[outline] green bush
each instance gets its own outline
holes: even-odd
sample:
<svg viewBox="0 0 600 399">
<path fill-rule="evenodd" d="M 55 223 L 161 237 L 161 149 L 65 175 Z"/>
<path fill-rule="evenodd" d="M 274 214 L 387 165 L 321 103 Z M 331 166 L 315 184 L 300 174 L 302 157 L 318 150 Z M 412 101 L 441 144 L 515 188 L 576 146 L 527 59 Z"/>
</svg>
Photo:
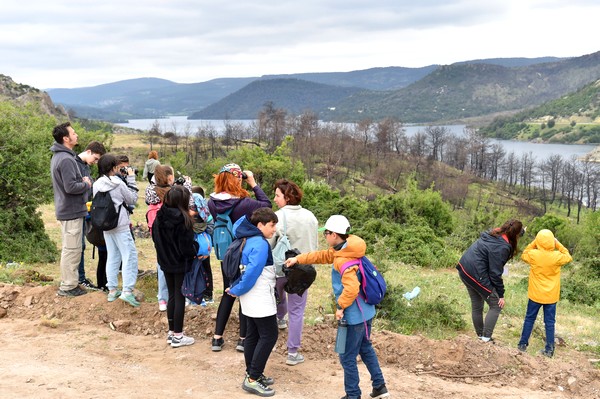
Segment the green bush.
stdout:
<svg viewBox="0 0 600 399">
<path fill-rule="evenodd" d="M 378 312 L 378 317 L 387 321 L 390 329 L 396 332 L 409 335 L 421 332 L 428 332 L 435 331 L 442 335 L 447 335 L 446 332 L 453 332 L 462 330 L 466 328 L 466 324 L 461 314 L 456 310 L 457 304 L 448 301 L 448 297 L 440 296 L 431 301 L 424 300 L 418 297 L 409 303 L 402 295 L 406 290 L 400 286 L 388 286 L 388 290 Z"/>
</svg>

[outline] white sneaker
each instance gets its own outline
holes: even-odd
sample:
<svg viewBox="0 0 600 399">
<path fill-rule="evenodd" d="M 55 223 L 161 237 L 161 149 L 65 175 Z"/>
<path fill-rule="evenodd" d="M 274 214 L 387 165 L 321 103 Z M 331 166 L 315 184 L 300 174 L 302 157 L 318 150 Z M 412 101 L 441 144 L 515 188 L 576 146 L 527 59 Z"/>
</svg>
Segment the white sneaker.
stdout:
<svg viewBox="0 0 600 399">
<path fill-rule="evenodd" d="M 281 329 L 286 329 L 287 327 L 287 323 L 285 319 L 278 319 L 277 322 L 278 328 Z"/>
<path fill-rule="evenodd" d="M 304 356 L 299 353 L 295 353 L 297 354 L 288 354 L 286 361 L 286 364 L 291 366 L 299 364 L 304 362 Z"/>
<path fill-rule="evenodd" d="M 183 335 L 178 337 L 178 336 L 173 335 L 171 343 L 171 347 L 175 348 L 183 346 L 188 346 L 194 344 L 195 341 L 194 338 Z"/>
<path fill-rule="evenodd" d="M 160 300 L 159 303 L 159 311 L 161 311 L 162 312 L 167 310 L 167 302 L 163 300 Z"/>
</svg>

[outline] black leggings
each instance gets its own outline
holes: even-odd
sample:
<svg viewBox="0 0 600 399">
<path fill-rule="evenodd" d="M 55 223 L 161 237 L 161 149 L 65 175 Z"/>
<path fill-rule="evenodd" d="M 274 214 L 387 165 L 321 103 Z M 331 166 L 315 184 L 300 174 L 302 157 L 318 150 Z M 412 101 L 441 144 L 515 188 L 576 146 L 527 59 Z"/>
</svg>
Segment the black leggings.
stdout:
<svg viewBox="0 0 600 399">
<path fill-rule="evenodd" d="M 210 262 L 210 257 L 206 257 L 208 258 L 203 259 L 202 264 L 206 274 L 207 278 L 207 282 L 206 289 L 204 293 L 204 297 L 207 297 L 212 298 L 213 296 L 213 279 L 211 267 Z"/>
<path fill-rule="evenodd" d="M 221 268 L 224 287 L 224 292 L 218 307 L 215 331 L 215 335 L 222 336 L 229 318 L 236 298 L 225 293 L 225 289 L 229 287 L 230 285 L 229 279 L 224 275 L 222 264 L 221 262 Z M 241 305 L 240 303 L 239 310 L 239 316 L 240 332 L 239 336 L 243 338 L 246 337 L 247 325 L 247 317 L 242 314 Z"/>
<path fill-rule="evenodd" d="M 106 288 L 107 283 L 106 268 L 107 258 L 107 254 L 106 245 L 101 247 L 95 247 L 96 252 L 97 250 L 98 262 L 96 275 L 97 279 L 97 284 L 98 288 L 102 289 Z"/>
<path fill-rule="evenodd" d="M 185 310 L 185 298 L 181 292 L 181 288 L 184 278 L 185 273 L 171 273 L 164 271 L 165 278 L 169 294 L 168 304 L 167 305 L 167 313 L 169 329 L 175 333 L 183 333 L 183 326 Z"/>
</svg>

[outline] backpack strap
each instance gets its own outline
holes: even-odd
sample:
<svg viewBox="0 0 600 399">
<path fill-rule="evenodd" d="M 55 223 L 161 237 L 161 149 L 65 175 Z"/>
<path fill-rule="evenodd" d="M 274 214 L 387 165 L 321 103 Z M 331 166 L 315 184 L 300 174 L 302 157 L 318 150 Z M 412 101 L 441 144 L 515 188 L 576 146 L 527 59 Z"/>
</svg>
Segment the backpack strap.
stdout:
<svg viewBox="0 0 600 399">
<path fill-rule="evenodd" d="M 358 258 L 345 262 L 340 268 L 340 275 L 343 275 L 347 269 L 353 266 L 358 265 L 359 267 L 358 272 L 361 272 L 361 278 L 362 278 L 362 274 L 361 270 L 362 264 L 361 260 Z M 365 332 L 367 340 L 371 340 L 370 339 L 368 328 L 364 314 L 358 298 L 360 295 L 360 289 L 362 289 L 362 280 L 360 283 L 359 294 L 355 300 L 358 307 L 363 317 L 363 321 L 365 328 Z"/>
<path fill-rule="evenodd" d="M 340 275 L 343 275 L 348 268 L 353 266 L 356 265 L 360 265 L 361 261 L 357 258 L 358 259 L 353 259 L 344 263 L 340 268 Z"/>
</svg>

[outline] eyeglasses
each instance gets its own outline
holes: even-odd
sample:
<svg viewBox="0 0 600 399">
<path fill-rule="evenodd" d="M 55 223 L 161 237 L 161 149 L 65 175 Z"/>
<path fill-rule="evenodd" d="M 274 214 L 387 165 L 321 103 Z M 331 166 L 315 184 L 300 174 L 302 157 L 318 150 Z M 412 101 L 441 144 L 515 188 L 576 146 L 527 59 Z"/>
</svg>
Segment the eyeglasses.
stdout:
<svg viewBox="0 0 600 399">
<path fill-rule="evenodd" d="M 333 234 L 331 231 L 324 231 L 323 234 L 325 236 L 329 236 L 327 235 Z"/>
</svg>

